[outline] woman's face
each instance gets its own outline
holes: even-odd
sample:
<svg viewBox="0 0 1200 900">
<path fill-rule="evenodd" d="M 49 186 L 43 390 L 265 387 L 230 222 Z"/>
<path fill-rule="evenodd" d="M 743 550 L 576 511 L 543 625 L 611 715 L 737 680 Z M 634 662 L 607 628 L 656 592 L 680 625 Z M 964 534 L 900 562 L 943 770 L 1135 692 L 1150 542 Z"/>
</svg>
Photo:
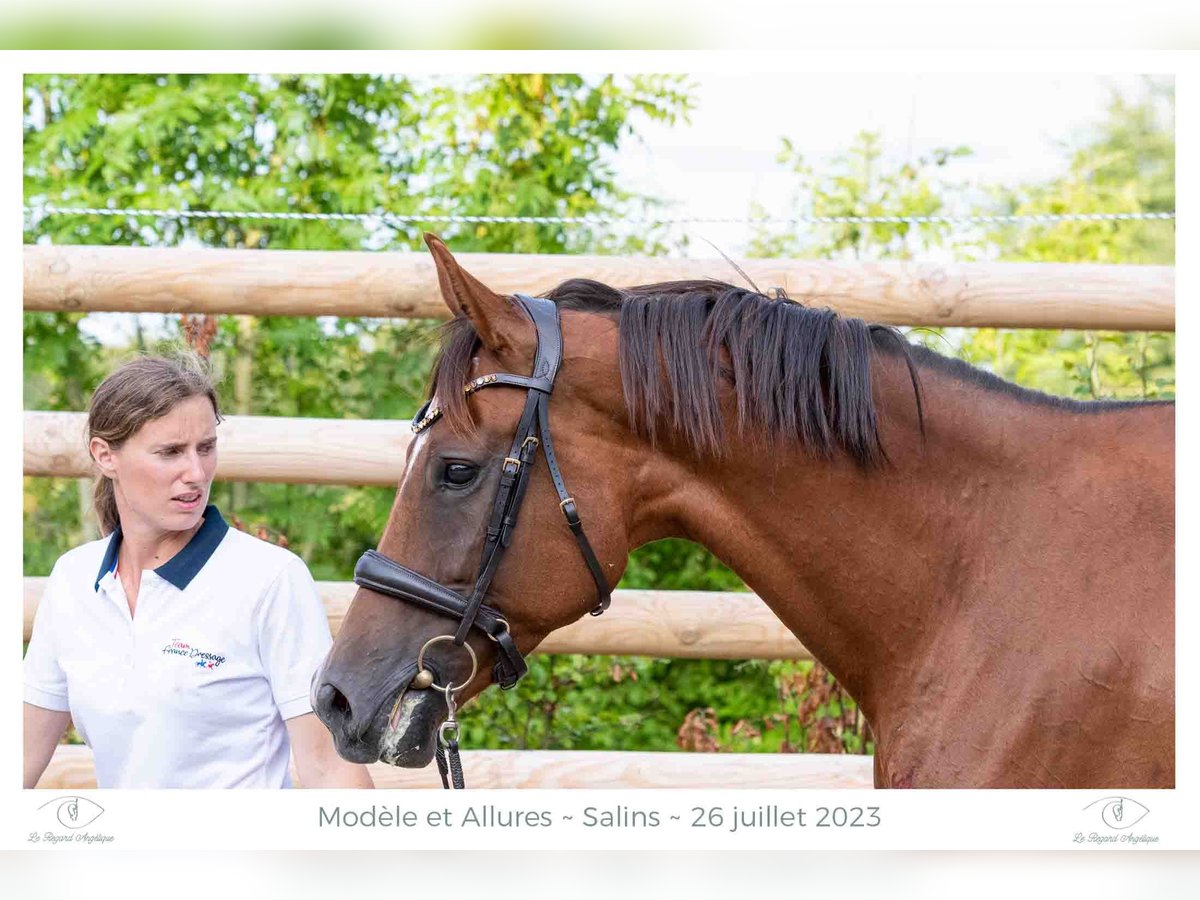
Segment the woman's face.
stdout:
<svg viewBox="0 0 1200 900">
<path fill-rule="evenodd" d="M 92 454 L 103 474 L 112 479 L 123 526 L 129 527 L 128 517 L 134 517 L 142 527 L 157 531 L 184 531 L 195 527 L 203 516 L 217 463 L 216 440 L 216 416 L 208 397 L 196 396 L 180 402 L 167 415 L 148 421 L 115 451 L 102 439 L 92 438 Z"/>
</svg>

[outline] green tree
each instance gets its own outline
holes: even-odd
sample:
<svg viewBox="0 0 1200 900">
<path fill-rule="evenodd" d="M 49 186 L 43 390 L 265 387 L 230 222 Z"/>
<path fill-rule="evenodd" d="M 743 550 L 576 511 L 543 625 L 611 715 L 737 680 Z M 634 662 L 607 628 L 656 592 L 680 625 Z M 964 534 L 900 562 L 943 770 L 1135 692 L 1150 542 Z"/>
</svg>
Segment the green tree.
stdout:
<svg viewBox="0 0 1200 900">
<path fill-rule="evenodd" d="M 963 212 L 1029 215 L 1052 213 L 1163 212 L 1174 211 L 1174 94 L 1171 84 L 1149 81 L 1139 97 L 1113 96 L 1104 119 L 1065 148 L 1069 161 L 1062 177 L 1016 186 L 985 186 L 983 200 L 947 174 L 954 159 L 971 154 L 969 148 L 940 149 L 918 159 L 899 163 L 886 161 L 878 134 L 864 132 L 855 137 L 849 150 L 818 170 L 805 162 L 785 138 L 778 160 L 801 177 L 793 204 L 796 215 L 831 216 L 933 216 Z M 995 259 L 1007 261 L 1166 264 L 1174 262 L 1174 222 L 1165 220 L 1015 224 L 979 230 L 942 222 L 817 225 L 803 235 L 759 228 L 750 246 L 753 255 L 840 259 L 909 259 L 929 250 L 950 251 L 960 260 Z M 921 329 L 910 332 L 913 338 L 1030 388 L 1086 399 L 1174 397 L 1174 334 L 1165 333 L 993 329 Z"/>
<path fill-rule="evenodd" d="M 957 186 L 945 183 L 945 171 L 953 159 L 971 155 L 969 147 L 940 148 L 927 155 L 897 165 L 884 160 L 884 149 L 880 133 L 865 131 L 857 133 L 847 151 L 817 169 L 803 157 L 789 138 L 782 138 L 777 161 L 799 178 L 791 201 L 792 213 L 798 217 L 918 217 L 946 215 Z M 847 223 L 823 224 L 811 233 L 783 232 L 757 226 L 749 246 L 750 256 L 870 260 L 875 259 L 911 259 L 921 251 L 951 246 L 958 238 L 952 226 L 942 222 L 924 223 Z M 766 213 L 759 205 L 752 206 L 752 217 L 759 218 Z M 975 244 L 968 244 L 968 250 L 975 253 Z"/>
<path fill-rule="evenodd" d="M 1112 96 L 1106 117 L 1070 149 L 1069 169 L 1060 179 L 991 190 L 1000 211 L 1007 214 L 1118 212 L 1174 212 L 1175 204 L 1174 86 L 1148 80 L 1140 97 Z M 1029 331 L 982 329 L 960 345 L 960 355 L 976 364 L 990 362 L 998 375 L 1049 392 L 1086 398 L 1174 398 L 1174 334 L 1153 332 Z M 1126 264 L 1174 264 L 1174 222 L 1169 220 L 1062 222 L 1045 225 L 1007 226 L 990 230 L 986 238 L 1002 260 Z"/>
</svg>

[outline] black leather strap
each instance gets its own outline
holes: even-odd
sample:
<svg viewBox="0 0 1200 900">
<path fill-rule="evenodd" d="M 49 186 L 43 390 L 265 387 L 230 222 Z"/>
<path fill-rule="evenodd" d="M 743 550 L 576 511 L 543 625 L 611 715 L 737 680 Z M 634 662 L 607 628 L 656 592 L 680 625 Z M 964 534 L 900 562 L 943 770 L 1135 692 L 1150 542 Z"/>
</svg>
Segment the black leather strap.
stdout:
<svg viewBox="0 0 1200 900">
<path fill-rule="evenodd" d="M 467 610 L 467 601 L 458 593 L 399 564 L 374 550 L 367 550 L 360 558 L 355 568 L 354 579 L 356 583 L 396 598 L 408 601 L 437 613 L 459 618 Z M 491 636 L 507 629 L 507 622 L 499 611 L 482 604 L 477 611 L 475 622 L 480 628 Z"/>
<path fill-rule="evenodd" d="M 538 342 L 532 374 L 533 379 L 547 379 L 552 385 L 561 364 L 563 353 L 563 342 L 558 307 L 554 302 L 543 298 L 535 298 L 519 293 L 514 296 L 535 324 Z"/>
<path fill-rule="evenodd" d="M 476 611 L 482 604 L 508 543 L 507 536 L 515 525 L 520 500 L 523 496 L 537 440 L 533 435 L 538 426 L 537 409 L 544 395 L 530 391 L 508 455 L 502 463 L 499 484 L 490 519 L 485 534 L 483 557 L 472 594 L 454 637 L 454 643 L 459 646 L 464 642 L 473 622 Z"/>
<path fill-rule="evenodd" d="M 356 563 L 354 582 L 395 599 L 405 601 L 453 619 L 460 619 L 466 611 L 467 602 L 462 596 L 438 583 L 406 568 L 374 550 L 367 550 Z M 497 661 L 493 671 L 493 678 L 504 688 L 511 688 L 529 670 L 508 630 L 508 623 L 500 611 L 486 605 L 480 605 L 472 623 L 496 643 Z"/>
<path fill-rule="evenodd" d="M 537 378 L 499 373 L 495 373 L 474 380 L 464 387 L 464 392 L 470 394 L 480 389 L 494 385 L 501 385 L 521 388 L 545 394 L 551 393 L 554 384 L 547 378 Z M 441 409 L 431 397 L 420 409 L 412 421 L 413 432 L 419 433 L 425 430 L 441 418 L 443 414 Z"/>
<path fill-rule="evenodd" d="M 591 612 L 592 615 L 599 615 L 607 609 L 611 601 L 611 592 L 601 566 L 584 533 L 575 500 L 569 494 L 559 469 L 550 432 L 547 411 L 544 404 L 539 409 L 542 436 L 547 462 L 555 489 L 560 501 L 560 507 L 577 542 L 597 588 L 598 602 Z"/>
</svg>

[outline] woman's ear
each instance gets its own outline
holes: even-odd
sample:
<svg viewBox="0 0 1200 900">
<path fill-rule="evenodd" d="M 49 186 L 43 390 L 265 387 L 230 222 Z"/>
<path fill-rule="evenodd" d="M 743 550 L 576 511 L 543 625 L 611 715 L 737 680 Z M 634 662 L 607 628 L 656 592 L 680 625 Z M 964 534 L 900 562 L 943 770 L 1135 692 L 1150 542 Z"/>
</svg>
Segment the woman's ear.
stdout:
<svg viewBox="0 0 1200 900">
<path fill-rule="evenodd" d="M 536 350 L 536 330 L 526 314 L 512 298 L 496 293 L 484 285 L 460 265 L 440 238 L 427 232 L 424 237 L 433 258 L 443 299 L 454 316 L 464 315 L 470 319 L 484 346 L 499 357 L 518 357 L 532 359 Z"/>
<path fill-rule="evenodd" d="M 92 437 L 89 442 L 89 451 L 93 461 L 102 475 L 111 478 L 115 477 L 116 472 L 115 457 L 112 449 L 107 441 L 99 437 Z"/>
</svg>

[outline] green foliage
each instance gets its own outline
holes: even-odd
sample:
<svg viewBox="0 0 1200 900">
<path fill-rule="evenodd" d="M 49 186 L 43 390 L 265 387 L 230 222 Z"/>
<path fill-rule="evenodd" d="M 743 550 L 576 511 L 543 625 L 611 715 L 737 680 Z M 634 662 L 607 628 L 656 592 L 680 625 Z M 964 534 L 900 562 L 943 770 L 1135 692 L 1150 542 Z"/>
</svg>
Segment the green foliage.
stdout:
<svg viewBox="0 0 1200 900">
<path fill-rule="evenodd" d="M 765 663 L 755 662 L 666 660 L 626 657 L 562 655 L 533 658 L 530 672 L 515 691 L 488 691 L 474 700 L 464 714 L 464 734 L 469 746 L 496 748 L 674 750 L 676 733 L 687 712 L 697 707 L 714 706 L 746 715 L 767 716 L 773 709 L 775 691 Z"/>
<path fill-rule="evenodd" d="M 473 76 L 447 80 L 358 75 L 62 75 L 28 76 L 25 85 L 25 194 L 27 201 L 66 205 L 211 210 L 284 210 L 292 212 L 388 211 L 400 215 L 473 215 L 570 216 L 632 212 L 648 202 L 617 187 L 610 156 L 641 119 L 674 122 L 691 111 L 690 87 L 677 76 L 601 77 L 529 74 Z M 422 228 L 410 223 L 253 222 L 220 219 L 170 220 L 54 216 L 27 232 L 26 241 L 49 236 L 55 243 L 176 244 L 188 238 L 208 246 L 324 249 L 417 248 Z M 447 225 L 441 232 L 457 249 L 512 252 L 589 252 L 663 248 L 650 234 L 615 240 L 608 234 L 553 225 Z"/>
<path fill-rule="evenodd" d="M 1072 152 L 1068 174 L 1053 181 L 992 190 L 1003 214 L 1026 214 L 1074 212 L 1167 212 L 1175 209 L 1174 89 L 1148 82 L 1145 95 L 1137 100 L 1113 96 L 1106 119 Z M 1175 337 L 1173 333 L 1131 332 L 1022 332 L 982 329 L 960 345 L 961 356 L 976 364 L 988 363 L 998 375 L 1038 389 L 1085 399 L 1167 399 L 1175 397 L 1174 368 Z M 1002 260 L 1126 264 L 1174 264 L 1174 221 L 1139 221 L 1067 222 L 1016 229 L 1010 226 L 990 230 L 985 239 Z"/>
<path fill-rule="evenodd" d="M 668 539 L 651 543 L 641 548 L 631 556 L 625 573 L 618 587 L 634 589 L 726 591 L 733 590 L 748 590 L 740 578 L 700 545 L 681 539 Z"/>
<path fill-rule="evenodd" d="M 1169 212 L 1175 209 L 1174 91 L 1171 87 L 1148 82 L 1145 95 L 1135 100 L 1116 95 L 1111 100 L 1107 116 L 1071 153 L 1067 175 L 1045 182 L 993 189 L 991 193 L 1002 214 L 1125 212 Z M 1141 221 L 1065 222 L 1042 226 L 1006 226 L 992 230 L 985 239 L 999 250 L 999 258 L 1024 261 L 1165 264 L 1174 263 L 1174 221 Z"/>
<path fill-rule="evenodd" d="M 970 155 L 969 147 L 934 150 L 930 155 L 896 165 L 888 165 L 883 159 L 883 146 L 878 132 L 858 132 L 847 152 L 835 157 L 818 171 L 804 160 L 790 139 L 783 138 L 777 160 L 801 179 L 791 202 L 796 216 L 837 217 L 912 217 L 946 215 L 947 189 L 940 179 L 951 160 Z M 748 249 L 751 256 L 838 259 L 910 259 L 918 252 L 935 247 L 946 247 L 956 237 L 951 224 L 939 223 L 843 223 L 823 225 L 814 233 L 776 232 L 760 227 L 756 231 Z M 753 213 L 757 218 L 765 212 L 756 206 Z"/>
</svg>

